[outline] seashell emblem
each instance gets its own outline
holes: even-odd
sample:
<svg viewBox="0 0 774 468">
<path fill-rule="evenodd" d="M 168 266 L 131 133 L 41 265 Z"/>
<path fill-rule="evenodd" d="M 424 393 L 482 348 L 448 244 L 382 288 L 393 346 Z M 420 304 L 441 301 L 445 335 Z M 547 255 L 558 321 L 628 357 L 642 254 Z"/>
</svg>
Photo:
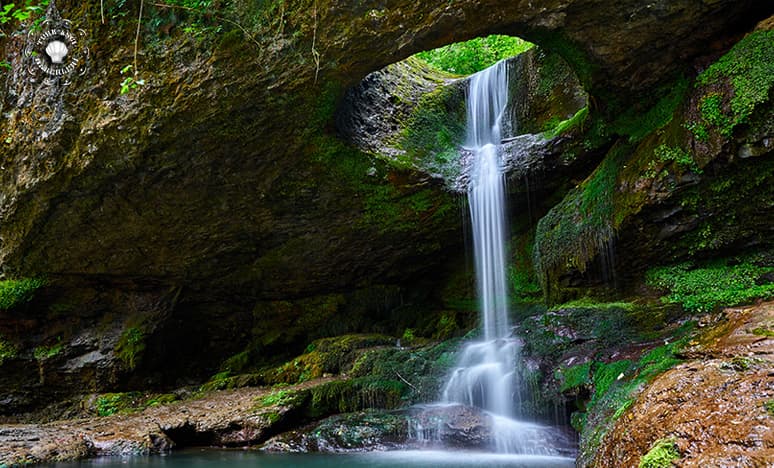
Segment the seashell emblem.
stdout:
<svg viewBox="0 0 774 468">
<path fill-rule="evenodd" d="M 48 44 L 45 50 L 51 59 L 53 64 L 59 64 L 63 63 L 63 58 L 68 54 L 68 49 L 65 43 L 57 40 L 55 40 Z"/>
</svg>

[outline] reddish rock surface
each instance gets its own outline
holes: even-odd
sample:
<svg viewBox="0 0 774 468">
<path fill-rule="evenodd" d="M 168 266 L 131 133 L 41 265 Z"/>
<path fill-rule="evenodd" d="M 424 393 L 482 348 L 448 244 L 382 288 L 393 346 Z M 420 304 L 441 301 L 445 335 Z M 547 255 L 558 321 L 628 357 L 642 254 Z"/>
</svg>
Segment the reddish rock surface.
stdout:
<svg viewBox="0 0 774 468">
<path fill-rule="evenodd" d="M 635 404 L 620 418 L 603 443 L 594 465 L 598 467 L 637 467 L 641 458 L 658 439 L 674 438 L 682 457 L 674 464 L 684 467 L 774 467 L 774 417 L 764 406 L 774 398 L 774 339 L 753 333 L 753 330 L 770 330 L 774 321 L 774 301 L 757 306 L 725 309 L 718 326 L 711 329 L 697 342 L 692 342 L 687 354 L 690 360 L 661 375 L 639 395 Z"/>
</svg>

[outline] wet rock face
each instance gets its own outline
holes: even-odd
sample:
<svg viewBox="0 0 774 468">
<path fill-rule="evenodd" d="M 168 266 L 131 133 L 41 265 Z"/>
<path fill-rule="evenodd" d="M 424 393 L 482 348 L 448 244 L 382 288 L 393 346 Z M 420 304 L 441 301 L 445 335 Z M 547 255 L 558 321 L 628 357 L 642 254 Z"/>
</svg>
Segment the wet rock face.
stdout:
<svg viewBox="0 0 774 468">
<path fill-rule="evenodd" d="M 632 407 L 619 418 L 615 426 L 609 433 L 591 466 L 602 467 L 637 466 L 641 457 L 660 439 L 673 439 L 680 454 L 679 465 L 688 467 L 727 466 L 753 467 L 768 466 L 774 458 L 771 403 L 774 396 L 774 380 L 771 373 L 774 363 L 774 340 L 769 336 L 757 334 L 752 331 L 769 329 L 774 319 L 774 304 L 766 303 L 759 306 L 726 310 L 718 329 L 686 352 L 690 360 L 661 375 L 640 394 Z"/>
<path fill-rule="evenodd" d="M 491 32 L 519 34 L 564 52 L 590 90 L 614 89 L 631 94 L 660 80 L 687 58 L 704 51 L 706 40 L 754 17 L 753 1 L 735 2 L 648 4 L 633 0 L 608 8 L 580 0 L 569 2 L 505 2 L 407 3 L 380 10 L 333 2 L 288 13 L 291 18 L 283 37 L 257 37 L 275 45 L 255 54 L 248 40 L 231 49 L 223 45 L 210 52 L 190 43 L 169 44 L 162 56 L 149 52 L 143 66 L 150 76 L 136 95 L 120 97 L 100 73 L 117 70 L 118 50 L 102 49 L 89 70 L 65 89 L 51 84 L 31 84 L 16 72 L 6 89 L 4 132 L 13 142 L 3 148 L 0 208 L 2 215 L 0 256 L 3 270 L 10 275 L 103 274 L 160 278 L 164 282 L 279 297 L 337 288 L 416 264 L 417 249 L 436 254 L 439 226 L 421 232 L 374 235 L 373 226 L 350 230 L 364 205 L 351 202 L 362 195 L 362 190 L 341 190 L 341 179 L 323 175 L 329 168 L 320 156 L 343 151 L 333 141 L 310 138 L 332 117 L 323 108 L 368 73 L 419 50 Z M 385 187 L 391 171 L 367 165 L 353 174 L 367 186 Z M 62 15 L 75 18 L 99 12 L 90 5 L 61 2 Z M 318 69 L 297 50 L 306 49 L 313 36 L 324 56 Z M 303 280 L 270 262 L 279 254 L 290 264 L 305 264 Z M 21 38 L 5 42 L 9 53 L 21 49 Z M 405 186 L 436 189 L 419 179 Z M 401 252 L 395 245 L 423 246 Z M 445 226 L 454 228 L 456 220 L 445 217 Z"/>
<path fill-rule="evenodd" d="M 382 412 L 371 411 L 333 416 L 313 425 L 281 434 L 271 439 L 264 444 L 261 449 L 268 452 L 288 452 L 292 453 L 325 452 L 353 452 L 398 449 L 405 447 L 408 431 L 407 418 L 400 412 Z"/>
<path fill-rule="evenodd" d="M 515 33 L 563 53 L 593 94 L 614 88 L 625 100 L 662 79 L 685 61 L 674 60 L 678 53 L 690 58 L 703 53 L 708 37 L 721 37 L 757 15 L 753 1 L 722 0 L 698 5 L 688 0 L 643 6 L 639 0 L 628 0 L 608 9 L 592 1 L 486 2 L 399 2 L 384 10 L 344 2 L 301 2 L 287 12 L 284 29 L 257 31 L 252 40 L 232 34 L 201 43 L 180 33 L 140 50 L 139 71 L 147 83 L 126 95 L 119 95 L 120 70 L 131 61 L 127 47 L 134 39 L 134 25 L 101 25 L 97 2 L 58 1 L 62 14 L 88 30 L 90 44 L 95 44 L 87 69 L 69 83 L 27 79 L 21 57 L 26 35 L 3 37 L 0 45 L 13 66 L 2 86 L 0 170 L 0 271 L 7 277 L 45 277 L 56 287 L 76 293 L 83 281 L 99 282 L 100 301 L 81 303 L 67 314 L 90 317 L 90 328 L 112 312 L 125 331 L 124 319 L 135 313 L 119 299 L 138 294 L 172 298 L 152 329 L 167 331 L 149 341 L 147 355 L 158 357 L 152 370 L 161 376 L 188 357 L 189 364 L 209 355 L 208 367 L 246 339 L 242 319 L 260 321 L 267 317 L 253 311 L 256 302 L 294 300 L 380 284 L 405 285 L 433 270 L 462 240 L 456 197 L 444 190 L 442 183 L 414 170 L 402 170 L 345 145 L 334 130 L 335 109 L 345 90 L 373 71 L 421 50 L 487 33 Z M 55 316 L 54 304 L 40 304 L 38 322 L 24 351 L 30 365 L 34 347 L 55 339 L 71 340 L 77 325 L 60 331 L 41 318 Z M 101 363 L 118 362 L 109 353 L 89 354 L 103 349 L 93 339 L 91 347 L 69 355 L 89 385 L 115 382 L 111 369 L 102 377 L 86 378 Z M 264 12 L 236 1 L 239 19 Z M 213 335 L 220 346 L 203 347 Z M 32 382 L 34 370 L 23 375 Z M 143 45 L 158 38 L 143 37 Z"/>
</svg>

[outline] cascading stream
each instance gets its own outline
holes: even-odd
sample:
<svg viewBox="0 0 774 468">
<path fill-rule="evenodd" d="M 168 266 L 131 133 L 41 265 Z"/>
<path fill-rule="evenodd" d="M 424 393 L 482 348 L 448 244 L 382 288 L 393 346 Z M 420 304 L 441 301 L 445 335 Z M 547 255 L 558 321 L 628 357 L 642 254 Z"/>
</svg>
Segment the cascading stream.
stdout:
<svg viewBox="0 0 774 468">
<path fill-rule="evenodd" d="M 502 416 L 513 416 L 513 389 L 515 358 L 518 352 L 518 343 L 509 337 L 505 236 L 506 230 L 505 199 L 505 185 L 497 151 L 501 140 L 501 121 L 507 102 L 507 69 L 506 62 L 502 61 L 471 77 L 467 99 L 467 146 L 476 154 L 468 193 L 473 233 L 475 267 L 484 341 L 469 344 L 464 351 L 458 367 L 452 375 L 444 390 L 443 398 L 444 402 L 456 402 L 479 407 Z"/>
<path fill-rule="evenodd" d="M 501 139 L 501 122 L 507 104 L 508 92 L 506 63 L 502 61 L 470 78 L 467 106 L 467 147 L 476 154 L 468 192 L 473 234 L 476 277 L 482 323 L 483 341 L 469 343 L 464 350 L 457 367 L 452 373 L 443 391 L 442 403 L 447 405 L 460 404 L 481 408 L 490 416 L 492 439 L 491 450 L 502 453 L 554 455 L 551 428 L 512 419 L 517 415 L 519 388 L 517 367 L 520 363 L 520 341 L 511 335 L 508 320 L 508 291 L 506 279 L 506 211 L 505 183 L 498 152 Z"/>
</svg>

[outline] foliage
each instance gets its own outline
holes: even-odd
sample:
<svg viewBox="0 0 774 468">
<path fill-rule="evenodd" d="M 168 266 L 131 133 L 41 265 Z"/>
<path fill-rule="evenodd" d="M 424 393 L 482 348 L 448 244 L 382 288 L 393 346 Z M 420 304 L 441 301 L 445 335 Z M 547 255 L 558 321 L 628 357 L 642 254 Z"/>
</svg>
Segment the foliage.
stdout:
<svg viewBox="0 0 774 468">
<path fill-rule="evenodd" d="M 569 119 L 559 122 L 549 120 L 547 123 L 547 127 L 543 133 L 543 137 L 547 139 L 551 139 L 563 134 L 572 129 L 582 126 L 588 116 L 588 105 L 579 110 Z"/>
<path fill-rule="evenodd" d="M 774 417 L 774 399 L 764 402 L 764 406 L 766 410 L 770 416 Z"/>
<path fill-rule="evenodd" d="M 336 337 L 319 339 L 310 344 L 307 349 L 312 349 L 280 366 L 265 372 L 266 378 L 269 383 L 298 383 L 321 377 L 325 374 L 339 374 L 349 369 L 363 349 L 395 343 L 394 338 L 375 334 L 353 334 Z"/>
<path fill-rule="evenodd" d="M 540 300 L 541 292 L 536 273 L 532 262 L 534 251 L 534 229 L 527 229 L 527 232 L 511 239 L 509 250 L 511 253 L 511 257 L 508 267 L 508 280 L 513 303 L 524 302 L 535 302 Z"/>
<path fill-rule="evenodd" d="M 562 369 L 556 371 L 555 377 L 560 380 L 560 392 L 564 392 L 571 389 L 583 387 L 591 383 L 591 372 L 592 360 L 585 363 Z"/>
<path fill-rule="evenodd" d="M 282 406 L 291 406 L 297 404 L 299 398 L 299 394 L 297 391 L 287 390 L 278 390 L 272 392 L 269 394 L 256 399 L 259 407 Z"/>
<path fill-rule="evenodd" d="M 23 5 L 12 3 L 3 4 L 0 10 L 0 25 L 11 23 L 16 21 L 23 22 L 31 18 L 31 17 L 41 15 L 49 4 L 49 0 L 41 0 L 39 3 L 32 0 L 25 0 Z M 1 30 L 0 32 L 0 37 L 5 35 Z M 36 21 L 36 23 L 33 27 L 37 25 L 37 24 L 42 18 Z"/>
<path fill-rule="evenodd" d="M 723 137 L 730 137 L 735 127 L 746 122 L 758 104 L 765 102 L 769 99 L 769 92 L 774 84 L 774 62 L 771 58 L 774 54 L 774 30 L 759 30 L 748 35 L 740 41 L 727 53 L 698 76 L 696 86 L 711 90 L 700 99 L 699 108 L 701 116 L 700 121 L 689 123 L 689 127 L 700 140 L 708 138 L 707 128 L 714 126 Z M 712 90 L 723 89 L 728 83 L 731 87 L 730 91 L 721 93 Z"/>
<path fill-rule="evenodd" d="M 40 288 L 46 284 L 45 280 L 32 278 L 0 281 L 0 310 L 8 310 L 28 302 L 33 298 L 35 292 Z"/>
<path fill-rule="evenodd" d="M 96 407 L 97 415 L 102 417 L 117 414 L 126 414 L 141 411 L 147 408 L 171 403 L 179 399 L 176 394 L 163 394 L 136 392 L 125 392 L 123 393 L 107 393 L 99 395 L 96 401 Z"/>
<path fill-rule="evenodd" d="M 459 75 L 469 75 L 485 69 L 499 61 L 519 54 L 531 48 L 534 45 L 519 38 L 500 35 L 492 35 L 485 37 L 480 37 L 464 42 L 455 43 L 429 51 L 419 52 L 417 56 L 432 65 L 442 70 Z"/>
<path fill-rule="evenodd" d="M 36 360 L 41 361 L 57 356 L 62 351 L 63 347 L 61 341 L 54 345 L 48 347 L 46 346 L 39 346 L 34 349 L 33 354 Z"/>
<path fill-rule="evenodd" d="M 8 341 L 0 334 L 0 365 L 2 365 L 5 360 L 15 358 L 18 354 L 18 350 L 16 346 L 12 343 Z"/>
<path fill-rule="evenodd" d="M 267 395 L 256 398 L 256 409 L 260 409 L 278 406 L 289 407 L 298 412 L 306 419 L 316 419 L 336 413 L 344 413 L 356 411 L 368 408 L 394 408 L 402 404 L 402 396 L 405 392 L 406 385 L 400 381 L 380 379 L 376 377 L 369 376 L 353 378 L 346 380 L 337 380 L 323 383 L 307 389 L 289 389 L 277 390 Z M 276 419 L 273 415 L 269 418 Z"/>
<path fill-rule="evenodd" d="M 615 421 L 619 418 L 634 404 L 637 392 L 656 377 L 682 361 L 677 357 L 681 350 L 690 340 L 693 324 L 689 322 L 675 332 L 675 336 L 681 337 L 673 342 L 652 349 L 640 357 L 636 362 L 627 359 L 608 362 L 589 362 L 558 370 L 556 376 L 560 383 L 562 391 L 591 386 L 593 391 L 585 407 L 585 411 L 573 415 L 572 420 L 576 428 L 582 432 L 584 450 L 595 450 Z"/>
<path fill-rule="evenodd" d="M 117 356 L 130 370 L 135 369 L 142 352 L 145 350 L 145 337 L 143 331 L 137 326 L 130 326 L 123 330 L 115 349 Z"/>
<path fill-rule="evenodd" d="M 774 338 L 774 330 L 764 327 L 757 327 L 750 332 L 755 335 L 768 337 L 770 338 Z"/>
<path fill-rule="evenodd" d="M 689 312 L 707 312 L 717 307 L 734 306 L 759 298 L 767 299 L 774 296 L 774 283 L 768 282 L 757 284 L 757 280 L 767 273 L 774 271 L 773 266 L 761 266 L 748 260 L 737 263 L 736 260 L 715 260 L 697 268 L 689 262 L 670 266 L 653 268 L 646 273 L 647 285 L 668 292 L 661 300 L 665 303 L 680 304 Z"/>
<path fill-rule="evenodd" d="M 120 94 L 127 94 L 131 90 L 137 89 L 140 86 L 145 85 L 145 80 L 136 78 L 136 74 L 132 76 L 126 76 L 123 80 L 120 85 Z M 122 75 L 130 73 L 133 67 L 132 65 L 127 65 L 120 70 L 120 72 Z"/>
<path fill-rule="evenodd" d="M 582 298 L 569 301 L 562 304 L 552 306 L 549 310 L 554 311 L 565 309 L 584 308 L 599 310 L 603 310 L 618 309 L 626 311 L 630 311 L 634 309 L 634 303 L 620 301 L 616 302 L 601 302 L 589 297 L 584 297 Z"/>
<path fill-rule="evenodd" d="M 690 153 L 678 147 L 673 147 L 663 144 L 655 148 L 654 151 L 655 160 L 662 163 L 675 163 L 680 168 L 684 170 L 689 170 L 697 174 L 701 174 L 702 170 L 701 169 L 693 158 Z"/>
<path fill-rule="evenodd" d="M 673 461 L 678 460 L 681 456 L 674 438 L 664 438 L 656 441 L 647 453 L 641 459 L 638 468 L 668 468 L 673 466 Z"/>
</svg>

